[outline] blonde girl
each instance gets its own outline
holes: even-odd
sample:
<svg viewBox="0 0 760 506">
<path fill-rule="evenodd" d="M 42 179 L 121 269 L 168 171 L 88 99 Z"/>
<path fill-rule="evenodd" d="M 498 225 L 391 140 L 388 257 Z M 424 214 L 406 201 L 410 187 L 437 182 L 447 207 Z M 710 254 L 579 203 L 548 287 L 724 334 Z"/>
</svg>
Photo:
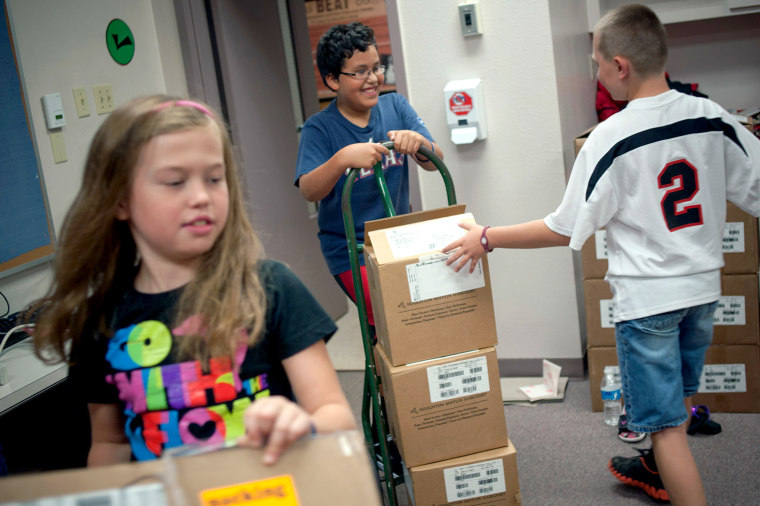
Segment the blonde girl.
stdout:
<svg viewBox="0 0 760 506">
<path fill-rule="evenodd" d="M 265 446 L 264 462 L 272 464 L 290 443 L 309 432 L 327 432 L 355 427 L 354 419 L 324 345 L 337 328 L 306 288 L 284 264 L 264 259 L 259 241 L 246 213 L 236 162 L 228 132 L 216 113 L 202 103 L 160 95 L 135 99 L 114 111 L 98 130 L 91 145 L 80 190 L 64 223 L 57 252 L 55 278 L 48 294 L 34 309 L 40 311 L 35 332 L 37 355 L 69 360 L 71 381 L 88 402 L 92 434 L 88 465 L 157 458 L 168 448 L 190 444 L 220 444 L 238 441 L 254 447 Z"/>
</svg>

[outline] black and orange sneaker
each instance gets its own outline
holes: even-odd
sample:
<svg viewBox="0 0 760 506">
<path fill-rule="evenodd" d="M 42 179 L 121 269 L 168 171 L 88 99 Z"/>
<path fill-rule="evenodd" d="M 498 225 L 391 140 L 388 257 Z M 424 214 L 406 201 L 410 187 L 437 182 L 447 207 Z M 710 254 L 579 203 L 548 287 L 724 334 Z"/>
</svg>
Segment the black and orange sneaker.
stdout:
<svg viewBox="0 0 760 506">
<path fill-rule="evenodd" d="M 636 448 L 640 455 L 635 457 L 613 457 L 607 466 L 614 476 L 624 483 L 643 489 L 650 496 L 661 501 L 670 501 L 669 494 L 665 489 L 657 469 L 654 454 L 651 449 L 644 450 Z"/>
</svg>

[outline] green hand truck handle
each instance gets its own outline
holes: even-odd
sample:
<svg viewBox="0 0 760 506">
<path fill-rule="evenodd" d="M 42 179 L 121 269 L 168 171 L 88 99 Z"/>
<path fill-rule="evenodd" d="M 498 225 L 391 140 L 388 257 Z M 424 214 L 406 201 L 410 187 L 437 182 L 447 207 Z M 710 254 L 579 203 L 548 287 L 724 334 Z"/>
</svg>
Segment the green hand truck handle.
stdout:
<svg viewBox="0 0 760 506">
<path fill-rule="evenodd" d="M 387 496 L 391 506 L 395 505 L 394 483 L 388 453 L 386 436 L 387 432 L 379 398 L 377 373 L 366 310 L 367 308 L 363 288 L 359 260 L 359 253 L 364 251 L 363 244 L 357 244 L 355 225 L 351 208 L 351 193 L 360 168 L 351 168 L 347 175 L 342 194 L 342 209 L 356 302 L 358 312 L 365 358 L 364 394 L 362 406 L 362 422 L 365 439 L 370 455 L 374 454 L 371 422 L 369 418 L 370 401 L 375 418 L 375 429 L 380 446 L 383 461 Z M 443 178 L 449 206 L 456 204 L 456 196 L 450 173 L 442 161 L 433 151 L 421 146 L 418 153 L 432 162 Z M 388 190 L 381 164 L 379 161 L 373 168 L 377 184 L 387 217 L 391 217 L 396 215 Z M 388 149 L 393 149 L 393 141 L 384 141 L 380 143 Z"/>
</svg>

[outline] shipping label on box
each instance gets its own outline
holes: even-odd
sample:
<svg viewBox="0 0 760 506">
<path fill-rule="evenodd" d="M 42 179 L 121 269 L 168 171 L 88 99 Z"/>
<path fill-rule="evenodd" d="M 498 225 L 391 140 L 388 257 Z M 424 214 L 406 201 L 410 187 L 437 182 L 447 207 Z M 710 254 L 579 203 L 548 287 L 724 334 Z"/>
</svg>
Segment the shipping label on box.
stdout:
<svg viewBox="0 0 760 506">
<path fill-rule="evenodd" d="M 445 263 L 447 257 L 438 251 L 465 232 L 458 224 L 463 221 L 473 221 L 472 215 L 464 213 L 461 205 L 367 222 L 364 253 L 378 341 L 393 365 L 400 365 L 496 345 L 497 339 L 487 257 L 481 259 L 475 272 L 471 274 L 465 268 L 457 273 Z"/>
<path fill-rule="evenodd" d="M 394 367 L 381 347 L 377 352 L 380 359 L 379 369 L 385 391 L 386 404 L 392 433 L 406 465 L 410 467 L 504 446 L 507 440 L 507 430 L 501 394 L 497 357 L 495 349 L 491 347 L 446 357 Z"/>
<path fill-rule="evenodd" d="M 747 392 L 747 378 L 745 364 L 741 363 L 737 364 L 706 364 L 703 369 L 700 379 L 700 384 L 698 392 L 703 393 L 740 392 L 742 393 Z"/>
<path fill-rule="evenodd" d="M 406 265 L 407 277 L 411 301 L 416 302 L 440 298 L 450 295 L 485 287 L 485 281 L 482 266 L 482 262 L 478 261 L 476 269 L 470 274 L 465 268 L 457 272 L 446 264 L 449 255 L 441 254 L 433 254 L 419 257 L 420 262 Z"/>
<path fill-rule="evenodd" d="M 482 356 L 470 359 L 463 360 L 437 366 L 432 366 L 427 368 L 430 402 L 434 403 L 449 399 L 454 399 L 465 396 L 489 391 L 490 387 L 486 357 Z"/>
<path fill-rule="evenodd" d="M 447 498 L 448 502 L 453 502 L 471 498 L 506 493 L 506 485 L 503 461 L 499 459 L 448 468 L 443 470 Z"/>
<path fill-rule="evenodd" d="M 508 445 L 504 447 L 411 468 L 405 468 L 405 480 L 410 497 L 416 506 L 463 504 L 470 506 L 501 505 L 521 505 L 521 498 L 515 448 L 510 440 Z"/>
<path fill-rule="evenodd" d="M 744 296 L 721 296 L 718 302 L 718 306 L 714 315 L 713 321 L 714 325 L 746 325 L 746 309 Z"/>
</svg>

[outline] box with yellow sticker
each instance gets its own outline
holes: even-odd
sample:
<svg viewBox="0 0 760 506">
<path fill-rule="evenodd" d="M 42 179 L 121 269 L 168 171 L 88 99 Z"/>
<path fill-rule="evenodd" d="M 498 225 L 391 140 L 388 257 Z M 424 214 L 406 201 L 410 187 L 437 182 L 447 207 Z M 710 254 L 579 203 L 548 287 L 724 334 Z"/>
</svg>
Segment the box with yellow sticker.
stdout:
<svg viewBox="0 0 760 506">
<path fill-rule="evenodd" d="M 72 504 L 94 503 L 115 506 L 126 504 L 149 504 L 157 506 L 201 505 L 208 506 L 380 506 L 381 502 L 374 472 L 363 438 L 358 430 L 313 437 L 297 442 L 283 454 L 275 466 L 262 465 L 262 451 L 236 447 L 184 456 L 136 463 L 4 477 L 0 486 L 0 501 L 27 501 L 31 505 L 44 503 L 37 499 L 67 496 Z"/>
</svg>

